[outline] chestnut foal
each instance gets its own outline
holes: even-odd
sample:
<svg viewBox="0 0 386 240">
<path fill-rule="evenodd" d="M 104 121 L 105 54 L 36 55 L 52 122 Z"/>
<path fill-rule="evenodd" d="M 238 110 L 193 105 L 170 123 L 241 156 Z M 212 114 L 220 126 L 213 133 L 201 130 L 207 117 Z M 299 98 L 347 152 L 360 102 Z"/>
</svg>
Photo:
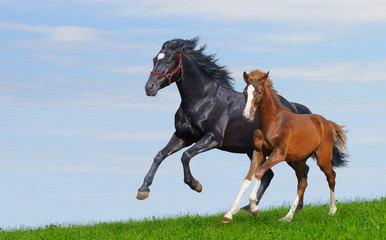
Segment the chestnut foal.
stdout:
<svg viewBox="0 0 386 240">
<path fill-rule="evenodd" d="M 297 115 L 281 105 L 277 93 L 273 88 L 271 80 L 267 77 L 269 73 L 264 73 L 258 70 L 254 70 L 248 74 L 245 71 L 243 76 L 247 85 L 244 90 L 246 101 L 246 106 L 243 113 L 246 119 L 252 121 L 257 110 L 258 112 L 261 124 L 259 129 L 254 132 L 254 139 L 255 147 L 249 171 L 243 183 L 240 191 L 234 203 L 224 217 L 223 223 L 231 222 L 232 216 L 237 210 L 241 198 L 250 184 L 254 174 L 255 180 L 252 192 L 249 198 L 250 202 L 250 209 L 255 217 L 258 213 L 258 209 L 255 203 L 256 199 L 256 193 L 259 182 L 266 171 L 282 161 L 293 161 L 298 183 L 296 199 L 287 215 L 280 220 L 285 221 L 291 221 L 300 199 L 302 197 L 307 186 L 307 180 L 304 173 L 307 158 L 312 154 L 315 153 L 317 160 L 317 164 L 326 176 L 330 189 L 330 215 L 335 214 L 336 210 L 334 190 L 336 173 L 332 168 L 332 159 L 334 140 L 337 142 L 339 150 L 343 152 L 346 145 L 346 132 L 343 127 L 319 115 L 313 114 Z M 269 156 L 264 163 L 265 156 Z"/>
</svg>

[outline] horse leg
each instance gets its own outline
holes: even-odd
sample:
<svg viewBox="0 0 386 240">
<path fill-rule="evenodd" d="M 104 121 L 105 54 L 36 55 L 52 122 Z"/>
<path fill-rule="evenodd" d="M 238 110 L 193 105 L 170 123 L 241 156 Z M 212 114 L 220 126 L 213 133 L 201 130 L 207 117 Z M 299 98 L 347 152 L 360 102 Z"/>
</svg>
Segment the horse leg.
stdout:
<svg viewBox="0 0 386 240">
<path fill-rule="evenodd" d="M 278 148 L 275 148 L 273 151 L 264 163 L 258 167 L 256 171 L 255 176 L 256 181 L 257 181 L 261 180 L 265 173 L 274 166 L 279 163 L 285 160 L 285 158 L 287 150 L 286 146 L 282 146 Z"/>
<path fill-rule="evenodd" d="M 300 199 L 297 207 L 295 211 L 295 213 L 299 213 L 302 209 L 304 204 L 303 199 L 304 201 L 304 194 Z M 307 164 L 305 165 L 304 174 L 306 179 L 308 178 L 309 166 Z M 291 161 L 286 163 L 289 165 L 296 173 L 295 164 L 296 162 Z"/>
<path fill-rule="evenodd" d="M 257 207 L 262 197 L 269 185 L 274 175 L 273 171 L 269 168 L 264 174 L 260 181 L 260 185 L 257 191 L 256 190 L 257 186 L 259 182 L 255 182 L 253 190 L 249 198 L 250 200 L 250 204 L 243 207 L 242 209 L 246 211 L 251 212 L 255 217 L 258 216 L 259 212 L 258 207 Z M 268 148 L 268 144 L 265 142 L 264 137 L 261 131 L 262 130 L 255 130 L 254 133 L 254 145 L 255 149 L 260 152 L 260 149 Z M 260 166 L 265 159 L 265 157 L 263 154 L 260 158 L 260 165 L 259 163 Z M 256 152 L 257 151 L 256 150 L 252 153 L 254 154 L 248 154 L 252 162 L 252 158 Z M 257 196 L 252 196 L 254 194 Z"/>
<path fill-rule="evenodd" d="M 336 213 L 337 209 L 335 201 L 335 194 L 334 190 L 335 186 L 335 180 L 336 174 L 331 165 L 332 155 L 332 147 L 333 143 L 331 143 L 330 146 L 326 146 L 327 144 L 323 146 L 320 147 L 317 151 L 317 163 L 319 167 L 323 172 L 325 175 L 329 185 L 330 191 L 330 209 L 329 213 L 330 215 L 334 215 Z"/>
<path fill-rule="evenodd" d="M 183 165 L 184 173 L 184 182 L 193 190 L 200 192 L 202 191 L 202 186 L 199 181 L 194 178 L 191 173 L 189 164 L 191 159 L 196 155 L 203 152 L 210 150 L 219 146 L 219 141 L 216 139 L 214 134 L 210 133 L 208 133 L 197 142 L 190 148 L 183 153 L 181 160 Z"/>
<path fill-rule="evenodd" d="M 137 198 L 138 200 L 142 200 L 146 199 L 149 195 L 150 189 L 148 188 L 152 183 L 156 172 L 159 166 L 166 157 L 178 151 L 188 145 L 184 140 L 179 138 L 174 134 L 173 135 L 167 145 L 160 151 L 158 153 L 155 157 L 151 166 L 147 174 L 144 179 L 144 181 L 142 185 L 138 190 Z"/>
<path fill-rule="evenodd" d="M 231 206 L 230 210 L 226 213 L 222 221 L 224 223 L 229 223 L 232 219 L 232 215 L 236 213 L 238 209 L 238 207 L 242 197 L 245 193 L 250 184 L 254 174 L 257 168 L 261 163 L 263 158 L 263 156 L 261 152 L 254 151 L 253 157 L 252 157 L 249 171 L 243 182 L 239 193 L 235 201 Z M 256 209 L 253 211 L 257 211 L 257 215 L 258 213 L 258 209 L 256 205 Z M 252 201 L 250 196 L 251 205 L 253 200 Z M 254 198 L 256 198 L 255 196 L 254 194 Z"/>
<path fill-rule="evenodd" d="M 295 212 L 296 211 L 301 199 L 303 198 L 304 192 L 308 184 L 307 183 L 307 178 L 305 172 L 306 166 L 307 168 L 306 161 L 307 159 L 299 161 L 297 161 L 292 163 L 294 170 L 295 170 L 298 181 L 297 191 L 297 195 L 293 204 L 290 210 L 285 217 L 282 218 L 281 221 L 291 221 Z"/>
<path fill-rule="evenodd" d="M 271 180 L 273 179 L 274 175 L 273 171 L 270 169 L 268 169 L 264 174 L 261 180 L 260 179 L 260 184 L 258 189 L 257 192 L 255 190 L 256 196 L 256 201 L 254 204 L 250 203 L 250 204 L 240 208 L 246 211 L 250 212 L 255 216 L 259 215 L 258 214 L 258 212 L 251 212 L 251 209 L 255 209 L 258 205 L 263 195 L 270 184 Z"/>
</svg>

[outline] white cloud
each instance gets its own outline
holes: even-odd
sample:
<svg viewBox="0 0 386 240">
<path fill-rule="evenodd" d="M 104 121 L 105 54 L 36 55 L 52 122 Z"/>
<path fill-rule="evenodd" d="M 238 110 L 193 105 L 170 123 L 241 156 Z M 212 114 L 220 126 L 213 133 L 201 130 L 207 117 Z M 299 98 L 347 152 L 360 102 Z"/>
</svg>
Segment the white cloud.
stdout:
<svg viewBox="0 0 386 240">
<path fill-rule="evenodd" d="M 147 141 L 167 140 L 171 137 L 171 133 L 167 131 L 144 131 L 130 132 L 111 130 L 100 130 L 92 129 L 88 130 L 82 129 L 39 129 L 38 133 L 33 130 L 25 130 L 25 132 L 30 133 L 49 136 L 64 138 L 79 139 L 92 139 L 104 142 L 117 142 L 140 141 Z"/>
<path fill-rule="evenodd" d="M 340 62 L 320 63 L 306 64 L 302 66 L 278 67 L 269 67 L 261 66 L 261 70 L 269 70 L 272 78 L 293 79 L 316 82 L 346 83 L 348 82 L 353 83 L 378 82 L 382 82 L 386 81 L 386 59 L 373 59 L 372 61 L 362 62 Z M 250 71 L 256 68 L 256 66 L 244 66 L 234 71 L 232 75 L 236 79 L 240 78 L 240 77 L 244 71 Z"/>
<path fill-rule="evenodd" d="M 34 60 L 46 60 L 52 62 L 53 62 L 57 65 L 64 67 L 79 67 L 82 65 L 82 61 L 81 59 L 76 57 L 63 55 L 45 54 L 34 54 L 29 56 Z"/>
<path fill-rule="evenodd" d="M 95 69 L 99 69 L 104 70 L 109 72 L 113 72 L 126 74 L 131 75 L 141 75 L 145 76 L 150 73 L 151 67 L 151 66 L 142 65 L 132 66 L 125 66 L 107 65 L 103 65 L 99 66 L 96 66 Z"/>
<path fill-rule="evenodd" d="M 148 49 L 152 47 L 153 45 L 147 42 L 131 41 L 119 41 L 120 36 L 132 33 L 129 31 L 113 31 L 77 26 L 46 26 L 23 24 L 7 22 L 0 22 L 0 31 L 28 31 L 42 34 L 43 37 L 35 39 L 27 39 L 19 40 L 17 43 L 30 48 L 41 48 L 45 50 L 53 50 L 57 51 L 69 49 L 94 50 L 103 50 L 107 49 L 120 50 L 131 50 Z M 52 58 L 52 53 L 51 56 L 41 55 L 47 57 Z M 61 59 L 62 62 L 65 59 Z"/>
<path fill-rule="evenodd" d="M 218 0 L 210 1 L 200 0 L 194 1 L 186 0 L 182 1 L 168 0 L 161 0 L 156 2 L 152 1 L 98 1 L 107 3 L 111 12 L 111 8 L 116 12 L 130 16 L 158 17 L 163 16 L 180 16 L 191 17 L 230 22 L 241 21 L 284 22 L 300 22 L 306 20 L 313 22 L 320 21 L 327 23 L 338 21 L 348 23 L 386 22 L 386 2 L 382 0 L 374 0 L 364 1 L 358 0 L 350 1 L 346 0 L 338 1 L 333 0 L 315 1 L 298 0 L 290 1 L 281 0 L 263 1 L 244 0 L 238 1 L 222 1 Z"/>
<path fill-rule="evenodd" d="M 294 78 L 308 81 L 339 82 L 371 82 L 386 81 L 386 59 L 370 62 L 365 63 L 353 62 L 343 62 L 329 63 L 315 64 L 307 66 L 297 67 L 286 67 L 272 68 L 272 72 L 275 77 L 282 78 Z"/>
<path fill-rule="evenodd" d="M 321 42 L 327 39 L 327 35 L 323 35 L 319 33 L 318 34 L 312 33 L 277 33 L 273 34 L 263 34 L 259 36 L 258 35 L 258 40 L 264 41 L 267 42 L 282 43 L 289 44 L 303 44 L 316 43 Z"/>
<path fill-rule="evenodd" d="M 100 37 L 112 34 L 114 32 L 97 29 L 77 26 L 43 26 L 23 24 L 18 23 L 4 22 L 0 22 L 0 29 L 4 30 L 8 30 L 29 31 L 41 33 L 48 34 L 52 40 L 56 41 L 65 42 L 77 42 L 81 43 L 94 41 Z"/>
</svg>

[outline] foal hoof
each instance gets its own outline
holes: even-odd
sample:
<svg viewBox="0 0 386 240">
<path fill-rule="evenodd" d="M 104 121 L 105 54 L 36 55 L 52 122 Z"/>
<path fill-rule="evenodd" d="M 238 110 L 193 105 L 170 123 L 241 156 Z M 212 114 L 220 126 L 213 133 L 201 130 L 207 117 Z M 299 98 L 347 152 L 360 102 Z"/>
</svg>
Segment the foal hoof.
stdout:
<svg viewBox="0 0 386 240">
<path fill-rule="evenodd" d="M 258 217 L 259 215 L 259 210 L 258 209 L 254 211 L 251 211 L 251 212 L 254 217 Z"/>
<path fill-rule="evenodd" d="M 224 217 L 222 221 L 222 223 L 228 223 L 233 219 L 226 217 Z"/>
<path fill-rule="evenodd" d="M 149 192 L 138 192 L 137 197 L 135 197 L 139 200 L 143 200 L 149 197 Z"/>
<path fill-rule="evenodd" d="M 280 219 L 278 220 L 281 222 L 291 222 L 292 218 L 288 216 L 286 216 Z"/>
</svg>

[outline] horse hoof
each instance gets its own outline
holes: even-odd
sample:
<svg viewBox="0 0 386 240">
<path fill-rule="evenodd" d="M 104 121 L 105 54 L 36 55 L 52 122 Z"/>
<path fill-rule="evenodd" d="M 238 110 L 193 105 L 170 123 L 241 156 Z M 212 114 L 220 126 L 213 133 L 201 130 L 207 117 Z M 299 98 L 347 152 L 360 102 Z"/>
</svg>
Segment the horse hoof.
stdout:
<svg viewBox="0 0 386 240">
<path fill-rule="evenodd" d="M 196 188 L 195 187 L 195 191 L 199 192 L 199 194 L 202 190 L 202 186 L 200 182 L 196 180 L 198 184 Z"/>
<path fill-rule="evenodd" d="M 284 222 L 291 222 L 292 218 L 285 216 L 287 217 L 284 217 L 280 219 L 279 220 L 279 221 Z"/>
<path fill-rule="evenodd" d="M 143 200 L 149 197 L 149 192 L 138 192 L 137 197 L 135 197 L 139 200 Z"/>
<path fill-rule="evenodd" d="M 259 210 L 254 211 L 250 212 L 252 213 L 254 217 L 258 217 L 259 213 Z"/>
<path fill-rule="evenodd" d="M 224 217 L 222 221 L 222 223 L 228 223 L 233 219 L 226 217 Z"/>
</svg>

